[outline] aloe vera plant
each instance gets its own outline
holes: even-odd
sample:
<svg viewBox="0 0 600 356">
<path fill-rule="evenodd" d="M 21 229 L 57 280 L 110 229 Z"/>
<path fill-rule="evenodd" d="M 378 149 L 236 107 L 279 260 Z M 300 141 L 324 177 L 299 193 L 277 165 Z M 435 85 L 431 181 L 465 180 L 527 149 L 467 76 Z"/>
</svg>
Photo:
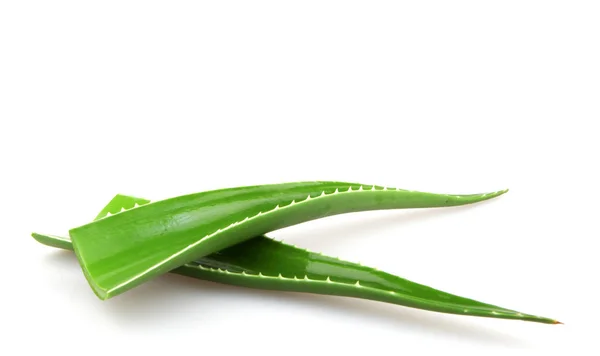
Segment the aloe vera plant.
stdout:
<svg viewBox="0 0 600 356">
<path fill-rule="evenodd" d="M 188 263 L 176 268 L 172 272 L 192 277 L 221 283 L 254 288 L 344 296 L 368 299 L 446 313 L 508 319 L 516 319 L 546 323 L 558 323 L 552 319 L 526 314 L 450 294 L 371 268 L 308 251 L 273 240 L 265 236 L 259 236 Z M 96 220 L 139 206 L 147 204 L 149 200 L 118 195 L 101 211 Z M 69 238 L 33 233 L 34 238 L 43 244 L 66 249 L 73 249 Z M 472 202 L 495 196 L 503 192 L 499 192 L 491 195 L 465 196 L 469 198 L 476 198 Z"/>
</svg>

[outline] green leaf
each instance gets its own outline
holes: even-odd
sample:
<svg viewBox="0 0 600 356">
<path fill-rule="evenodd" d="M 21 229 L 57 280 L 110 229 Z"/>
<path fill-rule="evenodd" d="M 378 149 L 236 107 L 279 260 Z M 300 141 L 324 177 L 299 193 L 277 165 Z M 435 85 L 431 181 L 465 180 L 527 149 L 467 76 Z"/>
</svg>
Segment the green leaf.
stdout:
<svg viewBox="0 0 600 356">
<path fill-rule="evenodd" d="M 102 299 L 110 298 L 180 266 L 265 233 L 300 223 L 333 215 L 360 211 L 392 209 L 444 207 L 468 204 L 490 199 L 505 192 L 471 195 L 445 195 L 336 182 L 301 182 L 232 188 L 187 195 L 147 204 L 106 217 L 69 231 L 77 258 L 88 281 L 97 295 Z"/>
</svg>

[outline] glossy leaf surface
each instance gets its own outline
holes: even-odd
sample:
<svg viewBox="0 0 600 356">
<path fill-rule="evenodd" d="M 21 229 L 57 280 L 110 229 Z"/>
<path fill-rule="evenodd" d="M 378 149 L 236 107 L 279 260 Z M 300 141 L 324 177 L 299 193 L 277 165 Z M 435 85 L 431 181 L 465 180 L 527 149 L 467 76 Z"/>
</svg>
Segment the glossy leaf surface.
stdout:
<svg viewBox="0 0 600 356">
<path fill-rule="evenodd" d="M 470 316 L 523 320 L 556 325 L 556 320 L 539 316 L 531 315 L 457 296 L 434 289 L 376 269 L 301 249 L 272 239 L 265 236 L 260 236 L 186 264 L 170 272 L 202 280 L 224 284 L 257 289 L 285 291 L 351 297 L 389 303 L 426 310 Z M 41 243 L 49 246 L 72 250 L 72 245 L 68 238 L 34 233 L 33 237 Z"/>
<path fill-rule="evenodd" d="M 308 221 L 338 214 L 371 210 L 444 207 L 469 204 L 493 198 L 505 192 L 471 195 L 455 195 L 435 194 L 340 182 L 302 182 L 223 189 L 187 195 L 147 204 L 106 217 L 69 231 L 75 252 L 87 279 L 96 294 L 102 299 L 110 298 L 138 285 L 149 279 L 172 270 L 180 266 L 271 231 Z"/>
</svg>

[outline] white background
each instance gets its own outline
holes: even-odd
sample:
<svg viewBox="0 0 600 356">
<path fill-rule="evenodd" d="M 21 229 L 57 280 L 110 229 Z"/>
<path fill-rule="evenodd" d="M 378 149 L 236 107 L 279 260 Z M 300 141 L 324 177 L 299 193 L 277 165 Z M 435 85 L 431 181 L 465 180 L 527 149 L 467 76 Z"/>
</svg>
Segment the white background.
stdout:
<svg viewBox="0 0 600 356">
<path fill-rule="evenodd" d="M 429 1 L 407 2 L 304 1 L 93 1 L 3 1 L 0 6 L 0 119 L 2 223 L 1 355 L 35 352 L 66 355 L 109 354 L 238 354 L 254 352 L 270 355 L 461 353 L 479 355 L 512 351 L 597 355 L 598 248 L 598 134 L 595 124 L 600 117 L 600 9 L 597 1 Z M 509 188 L 511 192 L 498 199 L 471 207 L 437 210 L 372 212 L 333 217 L 289 228 L 271 235 L 314 250 L 364 263 L 449 292 L 565 322 L 561 326 L 447 315 L 373 302 L 332 297 L 248 290 L 168 274 L 104 303 L 94 296 L 72 255 L 39 245 L 28 235 L 33 232 L 61 233 L 89 221 L 114 194 L 123 193 L 156 199 L 223 187 L 304 180 L 342 180 L 442 193 L 477 193 Z"/>
</svg>

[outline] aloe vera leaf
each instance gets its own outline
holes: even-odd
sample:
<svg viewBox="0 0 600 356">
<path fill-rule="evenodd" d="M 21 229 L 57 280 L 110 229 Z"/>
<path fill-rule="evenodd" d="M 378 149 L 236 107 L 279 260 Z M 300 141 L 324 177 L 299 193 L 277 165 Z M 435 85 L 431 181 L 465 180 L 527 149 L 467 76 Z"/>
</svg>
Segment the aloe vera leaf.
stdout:
<svg viewBox="0 0 600 356">
<path fill-rule="evenodd" d="M 264 236 L 249 240 L 185 265 L 187 268 L 175 269 L 176 273 L 217 282 L 262 289 L 267 289 L 352 297 L 396 304 L 414 308 L 454 314 L 509 319 L 515 319 L 545 323 L 556 324 L 557 320 L 527 314 L 450 294 L 373 268 L 327 256 L 287 245 Z"/>
<path fill-rule="evenodd" d="M 172 271 L 173 273 L 224 284 L 260 289 L 298 292 L 351 297 L 390 303 L 426 310 L 463 315 L 531 321 L 543 323 L 556 324 L 556 320 L 522 313 L 450 294 L 401 278 L 379 270 L 302 249 L 273 240 L 265 236 L 260 236 L 186 264 Z M 122 195 L 117 195 L 102 211 L 97 218 L 142 204 L 147 204 L 148 200 Z M 70 238 L 33 233 L 32 236 L 41 243 L 53 247 L 72 250 Z"/>
<path fill-rule="evenodd" d="M 104 300 L 124 292 L 156 276 L 167 272 L 184 264 L 271 231 L 312 220 L 343 213 L 372 210 L 441 207 L 470 204 L 495 197 L 505 192 L 468 195 L 449 195 L 418 192 L 374 186 L 335 182 L 300 182 L 224 189 L 187 195 L 147 204 L 109 216 L 70 230 L 70 235 L 76 255 L 88 282 L 99 298 Z"/>
<path fill-rule="evenodd" d="M 359 298 L 437 312 L 470 316 L 520 320 L 551 324 L 560 323 L 554 319 L 527 314 L 443 292 L 373 268 L 312 252 L 274 240 L 266 236 L 259 236 L 176 268 L 170 272 L 202 280 L 254 289 L 286 291 Z M 68 238 L 34 233 L 32 235 L 39 243 L 72 251 L 72 244 Z"/>
</svg>

